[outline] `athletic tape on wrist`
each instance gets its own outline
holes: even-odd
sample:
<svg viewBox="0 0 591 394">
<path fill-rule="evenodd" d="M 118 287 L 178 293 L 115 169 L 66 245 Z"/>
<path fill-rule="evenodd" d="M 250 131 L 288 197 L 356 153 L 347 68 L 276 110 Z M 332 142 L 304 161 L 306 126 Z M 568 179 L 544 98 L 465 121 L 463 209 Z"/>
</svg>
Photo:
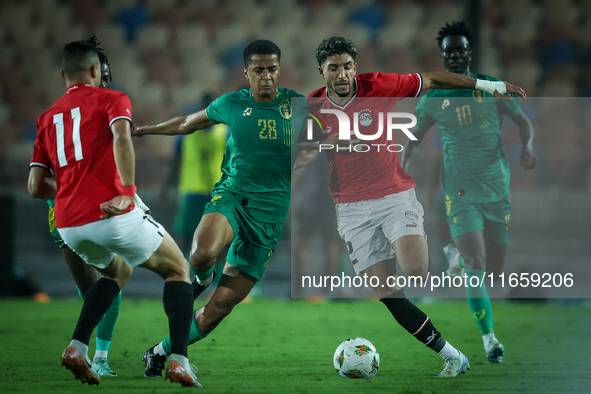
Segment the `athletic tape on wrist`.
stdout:
<svg viewBox="0 0 591 394">
<path fill-rule="evenodd" d="M 483 91 L 493 95 L 495 91 L 497 91 L 502 94 L 506 94 L 507 92 L 505 83 L 501 81 L 491 81 L 478 79 L 476 80 L 475 89 L 478 90 Z"/>
</svg>

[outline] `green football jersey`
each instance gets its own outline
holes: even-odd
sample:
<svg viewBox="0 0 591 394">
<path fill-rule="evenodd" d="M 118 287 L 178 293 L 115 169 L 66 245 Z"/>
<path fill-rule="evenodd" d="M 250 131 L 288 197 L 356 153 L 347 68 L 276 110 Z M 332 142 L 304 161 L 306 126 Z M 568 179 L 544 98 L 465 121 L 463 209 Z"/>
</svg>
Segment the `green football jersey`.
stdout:
<svg viewBox="0 0 591 394">
<path fill-rule="evenodd" d="M 460 201 L 474 203 L 483 203 L 501 200 L 509 191 L 510 176 L 508 161 L 501 140 L 502 110 L 513 117 L 521 111 L 519 99 L 507 100 L 499 99 L 485 92 L 463 89 L 448 90 L 436 89 L 423 96 L 416 107 L 417 129 L 423 131 L 427 130 L 436 122 L 441 132 L 443 147 L 443 189 L 452 201 Z M 498 81 L 490 76 L 478 74 L 470 74 L 475 78 Z"/>
<path fill-rule="evenodd" d="M 227 190 L 245 198 L 245 206 L 256 220 L 271 223 L 280 223 L 286 219 L 290 203 L 291 185 L 292 156 L 297 150 L 297 136 L 292 130 L 291 97 L 303 97 L 290 89 L 278 88 L 276 99 L 266 104 L 253 100 L 250 88 L 226 94 L 213 101 L 206 109 L 208 118 L 217 123 L 226 123 L 230 128 L 230 136 L 227 143 L 222 164 L 222 177 L 214 188 L 213 195 Z M 301 126 L 292 129 L 301 130 Z"/>
</svg>

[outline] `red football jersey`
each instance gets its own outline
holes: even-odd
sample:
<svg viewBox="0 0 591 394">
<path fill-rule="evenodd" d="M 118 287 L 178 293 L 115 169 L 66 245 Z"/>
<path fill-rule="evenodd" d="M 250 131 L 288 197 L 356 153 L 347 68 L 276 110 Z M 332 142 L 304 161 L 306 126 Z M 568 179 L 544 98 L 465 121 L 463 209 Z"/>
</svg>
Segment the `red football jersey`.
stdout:
<svg viewBox="0 0 591 394">
<path fill-rule="evenodd" d="M 384 129 L 380 137 L 371 141 L 361 141 L 352 136 L 352 143 L 377 144 L 386 144 L 378 150 L 374 145 L 367 151 L 337 153 L 333 150 L 326 150 L 331 174 L 330 191 L 335 203 L 347 203 L 379 198 L 406 190 L 416 186 L 414 180 L 402 169 L 397 153 L 387 151 L 385 147 L 390 143 L 385 128 L 386 120 L 383 119 Z M 359 113 L 360 133 L 366 135 L 376 134 L 378 129 L 378 116 L 385 117 L 385 113 L 392 112 L 392 106 L 403 97 L 415 97 L 420 94 L 422 87 L 422 78 L 420 74 L 366 73 L 355 77 L 356 94 L 342 107 L 327 97 L 327 87 L 316 90 L 307 97 L 322 97 L 321 101 L 310 100 L 310 105 L 316 109 L 336 109 L 345 112 L 353 125 L 353 113 Z M 329 135 L 339 131 L 337 116 L 331 114 L 322 114 L 329 128 Z M 363 97 L 373 97 L 382 99 L 355 99 Z"/>
<path fill-rule="evenodd" d="M 39 117 L 37 123 L 37 134 L 31 166 L 37 165 L 50 169 L 55 175 L 57 186 L 57 196 L 55 202 L 55 215 L 58 228 L 78 226 L 97 221 L 103 213 L 100 209 L 100 204 L 120 195 L 124 195 L 120 177 L 115 163 L 113 149 L 113 135 L 110 129 L 111 124 L 118 119 L 126 119 L 131 122 L 131 102 L 124 93 L 108 89 L 98 88 L 83 84 L 77 84 L 69 87 L 64 95 Z"/>
</svg>

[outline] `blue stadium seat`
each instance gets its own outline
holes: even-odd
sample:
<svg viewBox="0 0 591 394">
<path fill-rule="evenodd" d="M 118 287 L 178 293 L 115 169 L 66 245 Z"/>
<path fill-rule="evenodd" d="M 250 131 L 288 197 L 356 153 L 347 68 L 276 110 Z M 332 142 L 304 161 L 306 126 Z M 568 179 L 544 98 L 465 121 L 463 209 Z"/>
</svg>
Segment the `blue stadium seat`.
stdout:
<svg viewBox="0 0 591 394">
<path fill-rule="evenodd" d="M 569 40 L 563 40 L 550 43 L 542 48 L 541 62 L 544 68 L 548 68 L 554 65 L 559 64 L 575 62 L 576 60 L 576 54 L 577 50 L 575 41 Z"/>
<path fill-rule="evenodd" d="M 352 11 L 348 18 L 349 22 L 353 23 L 357 23 L 365 26 L 371 31 L 372 35 L 372 40 L 376 38 L 385 21 L 385 9 L 379 4 L 375 3 L 370 5 L 359 8 Z"/>
<path fill-rule="evenodd" d="M 115 21 L 123 25 L 126 31 L 128 41 L 134 41 L 137 34 L 150 20 L 150 15 L 146 7 L 140 4 L 138 4 L 132 7 L 122 9 L 115 15 Z"/>
</svg>

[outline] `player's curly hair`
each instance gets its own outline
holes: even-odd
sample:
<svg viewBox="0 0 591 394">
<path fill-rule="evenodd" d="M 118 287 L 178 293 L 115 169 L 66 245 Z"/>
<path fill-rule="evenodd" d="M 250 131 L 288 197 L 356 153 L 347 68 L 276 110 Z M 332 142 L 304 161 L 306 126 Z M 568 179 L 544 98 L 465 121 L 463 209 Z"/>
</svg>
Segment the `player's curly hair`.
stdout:
<svg viewBox="0 0 591 394">
<path fill-rule="evenodd" d="M 468 26 L 464 21 L 456 22 L 452 21 L 451 25 L 446 22 L 445 26 L 440 29 L 436 38 L 438 42 L 439 47 L 441 48 L 443 39 L 449 36 L 465 36 L 471 48 L 473 43 L 473 36 L 471 30 Z"/>
<path fill-rule="evenodd" d="M 276 54 L 280 64 L 281 51 L 276 44 L 269 40 L 261 39 L 257 39 L 248 44 L 243 53 L 243 57 L 245 68 L 252 62 L 252 55 L 259 54 Z"/>
<path fill-rule="evenodd" d="M 343 37 L 334 36 L 327 39 L 325 39 L 321 42 L 316 51 L 316 58 L 320 67 L 326 62 L 328 57 L 335 55 L 340 55 L 345 53 L 349 54 L 355 61 L 357 50 L 354 44 L 349 40 Z"/>
<path fill-rule="evenodd" d="M 93 46 L 96 50 L 98 54 L 100 63 L 102 64 L 104 63 L 109 64 L 107 56 L 102 52 L 105 49 L 97 47 L 102 43 L 98 42 L 97 41 L 97 36 L 93 36 L 87 40 L 83 41 Z"/>
<path fill-rule="evenodd" d="M 108 59 L 108 57 L 104 54 L 103 49 L 98 47 L 101 43 L 97 41 L 97 36 L 93 36 L 87 40 L 84 40 L 85 43 L 89 44 L 95 48 L 97 52 L 101 65 L 105 64 L 108 66 L 109 70 L 109 81 L 112 81 L 112 73 L 110 65 Z"/>
</svg>

